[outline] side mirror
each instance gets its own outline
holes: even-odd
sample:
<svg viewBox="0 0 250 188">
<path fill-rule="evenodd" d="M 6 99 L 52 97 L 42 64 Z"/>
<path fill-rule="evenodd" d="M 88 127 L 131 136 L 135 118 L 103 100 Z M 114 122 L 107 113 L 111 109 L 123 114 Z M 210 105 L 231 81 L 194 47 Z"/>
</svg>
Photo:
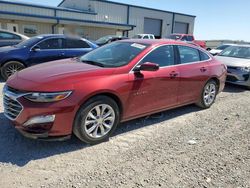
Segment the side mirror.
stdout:
<svg viewBox="0 0 250 188">
<path fill-rule="evenodd" d="M 37 52 L 41 50 L 39 46 L 34 46 L 32 49 L 32 51 Z"/>
<path fill-rule="evenodd" d="M 155 71 L 159 70 L 159 65 L 154 63 L 149 62 L 145 62 L 147 63 L 144 63 L 140 65 L 138 65 L 135 69 L 135 71 L 139 72 L 140 71 Z"/>
</svg>

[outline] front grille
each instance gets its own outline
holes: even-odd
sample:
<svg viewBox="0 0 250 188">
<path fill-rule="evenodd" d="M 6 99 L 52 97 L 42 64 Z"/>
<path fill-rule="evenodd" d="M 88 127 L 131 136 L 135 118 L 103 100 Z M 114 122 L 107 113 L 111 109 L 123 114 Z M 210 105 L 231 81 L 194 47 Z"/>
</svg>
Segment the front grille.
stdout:
<svg viewBox="0 0 250 188">
<path fill-rule="evenodd" d="M 4 112 L 6 116 L 12 120 L 16 119 L 21 112 L 23 108 L 21 104 L 16 100 L 14 100 L 6 95 L 5 94 L 3 99 L 4 105 Z"/>
</svg>

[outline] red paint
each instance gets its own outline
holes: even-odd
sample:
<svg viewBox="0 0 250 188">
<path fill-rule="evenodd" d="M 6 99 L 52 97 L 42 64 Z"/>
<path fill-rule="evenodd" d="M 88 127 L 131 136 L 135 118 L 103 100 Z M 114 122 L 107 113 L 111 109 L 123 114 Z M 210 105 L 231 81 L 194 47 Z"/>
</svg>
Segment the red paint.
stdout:
<svg viewBox="0 0 250 188">
<path fill-rule="evenodd" d="M 168 109 L 197 102 L 200 98 L 201 93 L 204 86 L 209 79 L 214 78 L 218 79 L 220 83 L 220 92 L 224 87 L 226 72 L 226 68 L 212 57 L 211 60 L 192 64 L 178 65 L 162 68 L 154 72 L 148 72 L 144 71 L 140 73 L 142 74 L 130 72 L 133 67 L 137 64 L 139 60 L 151 50 L 156 47 L 163 44 L 184 45 L 196 48 L 195 47 L 181 42 L 166 40 L 143 40 L 143 42 L 151 45 L 147 48 L 126 66 L 118 68 L 103 68 L 82 63 L 78 63 L 73 59 L 62 60 L 33 67 L 24 70 L 11 77 L 7 82 L 7 86 L 23 91 L 54 92 L 72 90 L 73 92 L 68 98 L 59 102 L 51 103 L 34 103 L 22 98 L 19 100 L 24 107 L 23 111 L 14 122 L 18 129 L 23 129 L 22 124 L 32 117 L 42 115 L 56 114 L 56 118 L 52 127 L 49 131 L 49 136 L 57 136 L 70 135 L 72 132 L 72 127 L 75 116 L 80 106 L 93 96 L 100 94 L 107 94 L 115 96 L 120 100 L 122 107 L 122 121 L 125 121 Z M 138 43 L 138 40 L 133 41 Z"/>
</svg>

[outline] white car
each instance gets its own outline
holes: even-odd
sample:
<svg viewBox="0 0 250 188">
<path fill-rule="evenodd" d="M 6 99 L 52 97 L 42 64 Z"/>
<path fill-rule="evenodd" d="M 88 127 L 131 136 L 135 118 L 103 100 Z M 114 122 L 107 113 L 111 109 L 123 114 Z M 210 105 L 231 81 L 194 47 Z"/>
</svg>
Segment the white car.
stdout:
<svg viewBox="0 0 250 188">
<path fill-rule="evenodd" d="M 250 89 L 250 45 L 234 45 L 232 46 L 227 48 L 223 51 L 217 56 L 216 57 L 217 60 L 223 63 L 227 66 L 227 82 L 238 85 L 245 86 Z"/>
<path fill-rule="evenodd" d="M 223 44 L 221 45 L 216 48 L 209 51 L 213 56 L 217 55 L 227 48 L 236 44 Z"/>
<path fill-rule="evenodd" d="M 155 39 L 155 36 L 152 34 L 138 34 L 133 37 L 131 38 L 136 39 Z"/>
</svg>

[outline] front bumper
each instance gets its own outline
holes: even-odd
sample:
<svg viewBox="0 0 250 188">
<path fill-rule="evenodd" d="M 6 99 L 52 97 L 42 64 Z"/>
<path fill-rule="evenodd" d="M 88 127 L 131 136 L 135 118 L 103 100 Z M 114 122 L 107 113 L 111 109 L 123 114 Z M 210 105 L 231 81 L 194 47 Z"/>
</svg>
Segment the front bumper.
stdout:
<svg viewBox="0 0 250 188">
<path fill-rule="evenodd" d="M 73 97 L 71 96 L 64 100 L 58 102 L 50 103 L 38 103 L 32 102 L 24 98 L 22 94 L 18 93 L 18 91 L 8 89 L 3 92 L 4 100 L 4 113 L 6 117 L 10 120 L 18 131 L 26 137 L 43 140 L 64 140 L 69 138 L 72 133 L 72 129 L 74 121 L 74 118 L 78 108 L 78 105 L 74 103 Z M 48 116 L 53 114 L 56 118 L 52 122 L 40 124 L 35 124 L 28 126 L 23 126 L 29 120 L 35 117 L 44 116 Z"/>
<path fill-rule="evenodd" d="M 226 82 L 238 85 L 250 87 L 250 72 L 244 72 L 239 69 L 240 68 L 234 67 L 228 67 L 227 78 Z"/>
</svg>

